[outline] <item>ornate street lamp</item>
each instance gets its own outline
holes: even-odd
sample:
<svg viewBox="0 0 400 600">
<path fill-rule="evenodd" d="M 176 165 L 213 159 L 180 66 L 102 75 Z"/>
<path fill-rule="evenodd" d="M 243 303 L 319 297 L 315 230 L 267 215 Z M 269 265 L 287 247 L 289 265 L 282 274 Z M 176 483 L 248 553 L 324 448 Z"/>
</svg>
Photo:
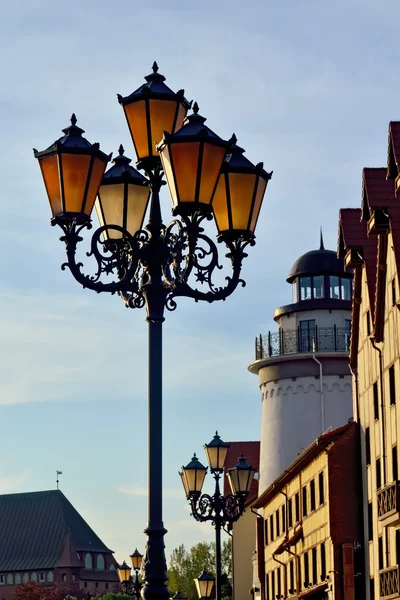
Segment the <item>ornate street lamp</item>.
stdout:
<svg viewBox="0 0 400 600">
<path fill-rule="evenodd" d="M 134 596 L 139 600 L 141 597 L 141 590 L 143 586 L 142 582 L 139 578 L 139 572 L 141 568 L 143 556 L 137 550 L 130 556 L 133 568 L 135 572 L 135 578 L 133 579 L 131 575 L 131 567 L 128 566 L 125 561 L 118 568 L 118 573 L 122 589 L 124 594 Z"/>
<path fill-rule="evenodd" d="M 149 514 L 146 551 L 143 563 L 143 597 L 147 600 L 168 598 L 162 507 L 162 327 L 165 309 L 176 310 L 176 297 L 183 296 L 208 302 L 227 299 L 243 281 L 240 276 L 246 248 L 255 244 L 254 229 L 267 183 L 272 174 L 252 165 L 236 147 L 236 137 L 226 142 L 205 125 L 205 118 L 199 115 L 197 103 L 193 108 L 193 113 L 186 118 L 190 103 L 185 99 L 183 90 L 172 92 L 154 62 L 152 73 L 145 78 L 146 82 L 130 95 L 117 97 L 123 107 L 138 159 L 136 167 L 144 171 L 144 176 L 132 167 L 122 148 L 110 169 L 104 173 L 106 163 L 112 159 L 86 140 L 73 115 L 70 126 L 63 131 L 64 135 L 45 151 L 34 153 L 40 165 L 53 216 L 51 223 L 62 227 L 67 259 L 62 268 L 68 267 L 75 278 L 83 287 L 99 292 L 118 293 L 129 308 L 145 308 L 149 331 Z M 215 281 L 215 275 L 220 273 L 219 256 L 216 244 L 204 231 L 201 223 L 214 217 L 219 232 L 217 239 L 225 243 L 232 269 L 223 286 Z M 92 274 L 85 274 L 76 254 L 84 230 L 92 227 L 90 218 L 96 197 L 96 211 L 101 225 L 92 235 L 89 256 L 95 265 Z M 159 193 L 164 181 L 164 173 L 172 198 L 174 219 L 167 227 L 162 220 Z M 144 227 L 146 213 L 149 219 Z"/>
<path fill-rule="evenodd" d="M 215 528 L 216 542 L 216 600 L 221 600 L 221 530 L 226 524 L 236 522 L 244 512 L 246 499 L 249 493 L 255 470 L 252 466 L 248 464 L 242 454 L 234 467 L 228 469 L 228 477 L 233 493 L 226 496 L 221 495 L 219 480 L 223 474 L 226 456 L 230 445 L 223 442 L 217 432 L 210 443 L 204 446 L 206 452 L 210 470 L 215 480 L 215 490 L 213 495 L 201 494 L 202 487 L 205 479 L 207 468 L 200 463 L 195 455 L 186 467 L 182 467 L 180 474 L 186 496 L 190 503 L 192 514 L 195 519 L 202 522 L 211 521 Z M 200 588 L 198 588 L 200 597 Z"/>
<path fill-rule="evenodd" d="M 211 595 L 215 580 L 214 576 L 210 573 L 203 569 L 203 571 L 198 578 L 194 579 L 196 586 L 199 598 L 199 600 L 205 600 L 211 598 Z"/>
</svg>

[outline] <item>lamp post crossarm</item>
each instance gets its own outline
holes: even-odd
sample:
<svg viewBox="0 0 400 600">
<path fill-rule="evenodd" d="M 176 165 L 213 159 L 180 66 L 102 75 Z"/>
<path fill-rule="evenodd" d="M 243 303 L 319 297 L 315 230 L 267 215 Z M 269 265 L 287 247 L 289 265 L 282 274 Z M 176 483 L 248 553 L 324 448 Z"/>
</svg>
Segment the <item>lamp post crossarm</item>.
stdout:
<svg viewBox="0 0 400 600">
<path fill-rule="evenodd" d="M 190 499 L 190 504 L 193 517 L 199 522 L 211 521 L 213 525 L 217 525 L 222 528 L 228 523 L 232 523 L 238 520 L 244 511 L 245 499 L 245 495 L 229 495 L 225 496 L 218 494 L 211 495 L 207 494 L 203 494 L 200 496 L 193 495 Z"/>
</svg>

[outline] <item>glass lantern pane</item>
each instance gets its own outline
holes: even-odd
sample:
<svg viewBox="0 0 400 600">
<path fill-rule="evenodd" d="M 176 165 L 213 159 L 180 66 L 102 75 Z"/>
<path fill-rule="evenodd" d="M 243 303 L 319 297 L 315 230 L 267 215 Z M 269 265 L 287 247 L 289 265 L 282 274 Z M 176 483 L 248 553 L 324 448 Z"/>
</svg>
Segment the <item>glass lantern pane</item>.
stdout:
<svg viewBox="0 0 400 600">
<path fill-rule="evenodd" d="M 89 155 L 66 154 L 62 154 L 60 158 L 63 177 L 64 189 L 65 212 L 79 213 L 83 212 L 82 207 L 91 158 Z"/>
<path fill-rule="evenodd" d="M 63 211 L 61 197 L 60 182 L 59 175 L 58 156 L 56 155 L 51 156 L 40 159 L 39 162 L 47 193 L 53 215 L 60 215 Z"/>
<path fill-rule="evenodd" d="M 212 196 L 220 171 L 225 155 L 225 149 L 217 146 L 206 143 L 204 142 L 200 190 L 198 201 L 205 204 L 210 204 Z"/>
<path fill-rule="evenodd" d="M 145 214 L 150 193 L 150 189 L 144 185 L 142 186 L 130 184 L 128 186 L 128 200 L 127 221 L 125 225 L 126 229 L 133 235 L 139 230 L 141 229 Z"/>
<path fill-rule="evenodd" d="M 172 169 L 170 157 L 169 150 L 168 146 L 165 146 L 161 153 L 161 159 L 162 165 L 168 185 L 173 205 L 173 206 L 177 206 L 178 202 L 174 174 Z"/>
<path fill-rule="evenodd" d="M 90 181 L 89 187 L 84 208 L 83 212 L 87 215 L 90 216 L 92 212 L 94 204 L 101 182 L 106 166 L 105 162 L 99 159 L 95 158 L 93 164 Z"/>
<path fill-rule="evenodd" d="M 258 219 L 263 199 L 266 188 L 267 181 L 259 176 L 258 181 L 256 195 L 252 213 L 251 218 L 249 230 L 254 233 Z"/>
<path fill-rule="evenodd" d="M 212 201 L 212 205 L 215 219 L 217 227 L 219 232 L 228 230 L 230 229 L 229 224 L 227 204 L 226 191 L 225 175 L 221 174 L 219 178 L 216 190 Z"/>
<path fill-rule="evenodd" d="M 187 112 L 187 108 L 181 104 L 179 104 L 178 109 L 178 113 L 174 130 L 174 132 L 178 130 L 183 126 L 183 122 L 186 116 Z"/>
<path fill-rule="evenodd" d="M 151 130 L 151 137 L 152 141 L 151 146 L 152 156 L 157 156 L 156 146 L 162 139 L 164 130 L 171 134 L 173 126 L 176 110 L 177 102 L 172 100 L 163 100 L 149 99 Z"/>
<path fill-rule="evenodd" d="M 256 174 L 229 173 L 229 178 L 232 218 L 232 229 L 248 230 L 249 226 L 249 221 L 253 196 L 256 180 Z"/>
<path fill-rule="evenodd" d="M 148 137 L 145 100 L 141 100 L 124 106 L 124 110 L 137 155 L 140 158 L 147 157 L 149 154 Z"/>
<path fill-rule="evenodd" d="M 238 470 L 234 469 L 229 471 L 227 475 L 230 486 L 231 489 L 233 494 L 236 494 L 239 490 L 239 485 L 237 471 Z"/>
<path fill-rule="evenodd" d="M 171 147 L 171 151 L 175 176 L 175 180 L 178 190 L 179 198 L 179 202 L 195 202 L 195 197 L 200 143 L 196 142 L 190 142 L 188 143 L 176 143 Z"/>
<path fill-rule="evenodd" d="M 205 449 L 210 468 L 213 469 L 222 470 L 224 466 L 228 450 L 228 447 L 207 447 L 206 445 Z"/>
<path fill-rule="evenodd" d="M 96 211 L 100 225 L 100 226 L 113 224 L 116 225 L 123 226 L 124 202 L 124 184 L 116 184 L 114 185 L 104 185 L 100 187 L 99 193 L 99 197 L 96 201 Z M 121 233 L 115 230 L 108 230 L 104 237 L 108 238 L 117 239 L 121 238 Z"/>
</svg>

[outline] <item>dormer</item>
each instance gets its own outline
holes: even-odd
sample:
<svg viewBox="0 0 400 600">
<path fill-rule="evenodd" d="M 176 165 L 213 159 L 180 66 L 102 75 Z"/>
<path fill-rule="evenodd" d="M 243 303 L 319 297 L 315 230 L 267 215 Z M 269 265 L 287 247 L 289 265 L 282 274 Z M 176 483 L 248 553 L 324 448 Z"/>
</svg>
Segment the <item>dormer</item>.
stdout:
<svg viewBox="0 0 400 600">
<path fill-rule="evenodd" d="M 386 177 L 386 169 L 384 168 L 364 168 L 362 174 L 362 198 L 361 219 L 367 223 L 367 229 L 368 235 L 381 234 L 387 234 L 389 230 L 389 212 L 391 207 L 397 200 L 395 196 L 393 182 Z"/>
</svg>

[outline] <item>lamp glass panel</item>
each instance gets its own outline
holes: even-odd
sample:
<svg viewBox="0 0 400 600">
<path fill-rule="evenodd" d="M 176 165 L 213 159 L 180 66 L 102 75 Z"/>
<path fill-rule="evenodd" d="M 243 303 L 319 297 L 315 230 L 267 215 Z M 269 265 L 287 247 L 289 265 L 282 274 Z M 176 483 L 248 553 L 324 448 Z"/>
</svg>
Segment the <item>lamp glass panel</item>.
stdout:
<svg viewBox="0 0 400 600">
<path fill-rule="evenodd" d="M 252 202 L 256 181 L 256 174 L 229 173 L 230 196 L 231 200 L 232 222 L 232 229 L 247 230 L 249 226 L 249 220 Z"/>
<path fill-rule="evenodd" d="M 203 148 L 203 155 L 201 175 L 200 189 L 198 201 L 205 204 L 210 204 L 215 186 L 220 172 L 221 166 L 225 157 L 225 149 L 208 143 L 204 143 Z"/>
<path fill-rule="evenodd" d="M 239 491 L 242 492 L 248 492 L 250 488 L 251 483 L 253 474 L 254 474 L 253 470 L 242 469 L 238 471 Z"/>
<path fill-rule="evenodd" d="M 233 494 L 235 494 L 239 491 L 238 482 L 237 469 L 232 469 L 234 470 L 229 470 L 227 477 Z"/>
<path fill-rule="evenodd" d="M 172 134 L 172 130 L 177 106 L 177 101 L 172 100 L 149 99 L 151 130 L 151 146 L 152 156 L 158 155 L 156 149 L 156 145 L 162 140 L 164 131 Z"/>
<path fill-rule="evenodd" d="M 186 477 L 186 481 L 187 487 L 190 492 L 200 492 L 202 488 L 204 481 L 206 473 L 206 469 L 184 469 L 184 476 Z"/>
<path fill-rule="evenodd" d="M 174 132 L 178 130 L 183 126 L 183 122 L 186 117 L 188 109 L 182 104 L 180 103 L 179 102 L 178 111 Z"/>
<path fill-rule="evenodd" d="M 188 498 L 190 494 L 190 491 L 188 487 L 186 478 L 184 472 L 180 472 L 179 474 L 181 478 L 182 484 L 183 485 L 186 497 Z"/>
<path fill-rule="evenodd" d="M 142 100 L 124 105 L 124 109 L 126 117 L 137 155 L 139 159 L 149 155 L 148 136 L 146 112 L 145 100 Z"/>
<path fill-rule="evenodd" d="M 150 190 L 148 186 L 144 185 L 140 185 L 128 184 L 128 204 L 126 228 L 132 235 L 141 229 L 145 214 L 150 194 Z"/>
<path fill-rule="evenodd" d="M 197 180 L 198 165 L 200 142 L 189 142 L 187 143 L 176 143 L 170 146 L 173 162 L 175 175 L 175 179 L 179 195 L 179 202 L 187 203 L 195 201 L 196 184 Z"/>
<path fill-rule="evenodd" d="M 53 215 L 60 215 L 63 211 L 61 195 L 58 160 L 58 156 L 56 154 L 51 156 L 40 159 L 39 162 L 47 193 Z"/>
<path fill-rule="evenodd" d="M 214 583 L 215 582 L 211 579 L 203 579 L 197 578 L 199 579 L 195 579 L 195 580 L 197 591 L 199 598 L 209 598 L 211 595 L 212 590 Z"/>
<path fill-rule="evenodd" d="M 95 157 L 93 164 L 88 191 L 84 208 L 83 212 L 89 216 L 91 215 L 96 198 L 107 163 Z"/>
<path fill-rule="evenodd" d="M 124 202 L 124 184 L 114 184 L 112 185 L 104 185 L 100 187 L 98 197 L 95 206 L 100 226 L 113 224 L 116 225 L 123 226 Z M 105 233 L 105 237 L 115 239 L 121 238 L 121 232 L 114 230 L 108 230 Z"/>
<path fill-rule="evenodd" d="M 226 187 L 226 175 L 221 174 L 219 178 L 215 193 L 212 201 L 212 205 L 215 219 L 217 226 L 219 232 L 224 231 L 230 229 L 229 224 L 229 219 L 227 206 Z"/>
<path fill-rule="evenodd" d="M 65 212 L 79 213 L 83 212 L 82 207 L 91 158 L 90 155 L 66 154 L 60 155 L 64 187 L 64 192 Z"/>
<path fill-rule="evenodd" d="M 177 206 L 178 202 L 177 198 L 177 194 L 174 175 L 172 169 L 170 155 L 168 146 L 165 146 L 161 153 L 161 159 L 162 165 L 168 185 L 170 193 L 172 200 L 173 206 Z"/>
<path fill-rule="evenodd" d="M 214 470 L 223 470 L 225 462 L 228 450 L 228 447 L 207 447 L 206 445 L 205 449 L 210 468 Z"/>
<path fill-rule="evenodd" d="M 124 563 L 124 565 L 121 565 L 118 569 L 118 574 L 121 582 L 125 581 L 129 581 L 130 577 L 131 571 L 130 567 Z"/>
<path fill-rule="evenodd" d="M 135 570 L 139 570 L 141 566 L 143 557 L 140 553 L 136 553 L 136 554 L 131 555 L 132 565 Z"/>
<path fill-rule="evenodd" d="M 249 229 L 254 233 L 259 215 L 267 184 L 267 180 L 259 176 L 257 188 L 254 205 Z"/>
</svg>

